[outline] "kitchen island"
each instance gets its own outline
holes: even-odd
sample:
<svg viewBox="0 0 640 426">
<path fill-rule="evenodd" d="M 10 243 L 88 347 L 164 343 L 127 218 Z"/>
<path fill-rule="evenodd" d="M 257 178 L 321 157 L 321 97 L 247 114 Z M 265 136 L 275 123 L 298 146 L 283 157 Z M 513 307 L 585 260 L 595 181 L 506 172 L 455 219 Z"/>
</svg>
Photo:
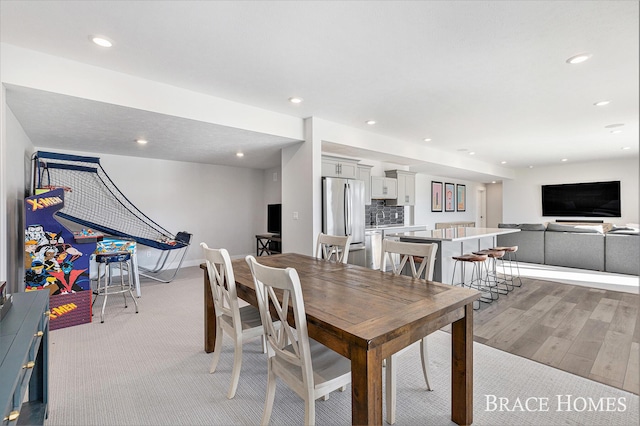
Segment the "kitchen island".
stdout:
<svg viewBox="0 0 640 426">
<path fill-rule="evenodd" d="M 434 275 L 434 281 L 451 284 L 454 264 L 455 262 L 451 257 L 496 246 L 496 236 L 520 231 L 519 229 L 513 228 L 489 228 L 459 227 L 453 228 L 408 232 L 387 233 L 386 238 L 398 239 L 401 241 L 423 243 L 434 243 L 438 244 L 438 250 L 436 256 Z"/>
<path fill-rule="evenodd" d="M 365 228 L 365 238 L 366 260 L 365 265 L 360 265 L 376 270 L 380 269 L 382 242 L 383 239 L 390 234 L 409 232 L 423 231 L 427 229 L 426 225 L 385 224 L 387 225 L 372 225 Z M 396 259 L 396 263 L 398 263 L 400 259 Z"/>
</svg>

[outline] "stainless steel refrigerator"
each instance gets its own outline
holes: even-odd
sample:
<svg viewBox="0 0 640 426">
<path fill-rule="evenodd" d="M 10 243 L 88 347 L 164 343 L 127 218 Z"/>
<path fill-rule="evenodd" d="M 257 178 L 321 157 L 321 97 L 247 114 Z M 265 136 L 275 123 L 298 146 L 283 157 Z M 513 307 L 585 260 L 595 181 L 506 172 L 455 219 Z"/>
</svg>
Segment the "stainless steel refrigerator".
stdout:
<svg viewBox="0 0 640 426">
<path fill-rule="evenodd" d="M 340 236 L 351 235 L 352 237 L 350 251 L 355 251 L 364 249 L 365 237 L 365 212 L 364 189 L 364 182 L 359 180 L 324 177 L 322 178 L 323 196 L 323 232 L 330 235 L 336 235 Z"/>
</svg>

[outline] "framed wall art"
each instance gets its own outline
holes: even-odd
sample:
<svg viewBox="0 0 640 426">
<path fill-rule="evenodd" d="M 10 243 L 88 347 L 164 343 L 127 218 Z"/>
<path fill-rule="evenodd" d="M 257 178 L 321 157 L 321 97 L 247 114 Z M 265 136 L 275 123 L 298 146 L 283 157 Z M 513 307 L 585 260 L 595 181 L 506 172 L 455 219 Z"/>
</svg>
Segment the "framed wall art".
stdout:
<svg viewBox="0 0 640 426">
<path fill-rule="evenodd" d="M 462 184 L 457 184 L 456 187 L 456 192 L 457 210 L 458 212 L 462 212 L 466 211 L 466 186 Z"/>
<path fill-rule="evenodd" d="M 445 199 L 444 203 L 446 212 L 451 212 L 455 211 L 455 184 L 451 183 L 445 183 Z"/>
<path fill-rule="evenodd" d="M 442 182 L 438 182 L 432 181 L 431 184 L 431 212 L 443 212 L 443 186 Z"/>
</svg>

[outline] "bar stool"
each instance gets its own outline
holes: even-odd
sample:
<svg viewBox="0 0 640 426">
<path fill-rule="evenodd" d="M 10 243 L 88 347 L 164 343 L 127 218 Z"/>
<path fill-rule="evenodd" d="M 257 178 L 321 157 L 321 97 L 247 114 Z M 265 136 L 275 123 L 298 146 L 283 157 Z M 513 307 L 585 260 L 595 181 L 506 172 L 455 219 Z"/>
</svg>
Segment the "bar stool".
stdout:
<svg viewBox="0 0 640 426">
<path fill-rule="evenodd" d="M 521 287 L 522 283 L 520 275 L 519 264 L 518 264 L 516 252 L 518 251 L 518 245 L 514 246 L 508 246 L 494 247 L 493 251 L 494 250 L 505 250 L 505 257 L 502 258 L 503 273 L 506 278 L 507 274 L 504 262 L 508 262 L 509 270 L 509 279 L 513 287 Z M 514 262 L 516 269 L 516 273 L 514 276 L 513 267 Z M 519 284 L 514 283 L 517 277 Z"/>
<path fill-rule="evenodd" d="M 133 300 L 136 308 L 136 313 L 138 313 L 138 305 L 132 291 L 131 270 L 131 254 L 128 252 L 114 252 L 110 253 L 97 254 L 95 258 L 98 266 L 97 271 L 97 285 L 96 289 L 93 293 L 95 297 L 92 303 L 92 308 L 99 296 L 103 296 L 103 302 L 101 312 L 101 323 L 104 323 L 104 313 L 108 296 L 114 294 L 123 294 L 126 309 L 128 307 L 126 293 L 128 292 Z M 120 283 L 112 283 L 113 276 L 112 267 L 117 265 L 119 269 Z M 104 267 L 104 272 L 100 272 L 103 265 Z M 125 271 L 126 273 L 126 283 L 125 280 Z"/>
<path fill-rule="evenodd" d="M 496 299 L 499 297 L 498 294 L 506 295 L 509 291 L 513 290 L 513 286 L 509 287 L 506 278 L 500 279 L 497 273 L 497 260 L 503 258 L 505 254 L 505 250 L 489 249 L 485 249 L 472 253 L 479 255 L 486 255 L 488 259 L 487 258 L 488 265 L 486 265 L 486 272 L 484 281 L 488 287 L 496 291 Z M 503 287 L 499 286 L 503 283 Z"/>
<path fill-rule="evenodd" d="M 455 278 L 456 269 L 459 262 L 460 262 L 461 279 L 460 284 L 462 287 L 466 286 L 470 288 L 474 288 L 482 292 L 481 298 L 478 300 L 485 303 L 491 303 L 493 299 L 490 288 L 489 291 L 489 297 L 486 296 L 487 290 L 482 284 L 482 267 L 487 259 L 487 255 L 467 254 L 461 254 L 463 255 L 451 257 L 455 260 L 452 278 L 452 285 L 456 285 Z M 471 264 L 472 268 L 470 281 L 466 283 L 465 264 Z M 480 305 L 479 301 L 474 301 L 474 310 L 479 309 Z"/>
</svg>

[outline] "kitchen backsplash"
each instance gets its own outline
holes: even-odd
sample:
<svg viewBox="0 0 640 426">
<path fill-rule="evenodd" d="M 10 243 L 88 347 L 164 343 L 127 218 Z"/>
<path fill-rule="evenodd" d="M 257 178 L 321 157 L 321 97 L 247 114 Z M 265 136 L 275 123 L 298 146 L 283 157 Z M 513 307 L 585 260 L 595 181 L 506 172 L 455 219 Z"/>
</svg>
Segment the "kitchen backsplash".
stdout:
<svg viewBox="0 0 640 426">
<path fill-rule="evenodd" d="M 371 205 L 365 205 L 365 225 L 371 225 L 404 224 L 404 206 L 385 206 L 385 200 L 375 200 L 371 200 Z M 377 224 L 376 221 L 376 216 L 377 218 Z"/>
</svg>

